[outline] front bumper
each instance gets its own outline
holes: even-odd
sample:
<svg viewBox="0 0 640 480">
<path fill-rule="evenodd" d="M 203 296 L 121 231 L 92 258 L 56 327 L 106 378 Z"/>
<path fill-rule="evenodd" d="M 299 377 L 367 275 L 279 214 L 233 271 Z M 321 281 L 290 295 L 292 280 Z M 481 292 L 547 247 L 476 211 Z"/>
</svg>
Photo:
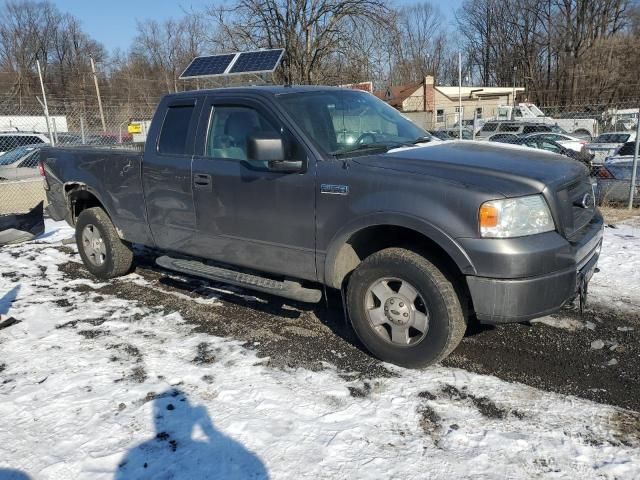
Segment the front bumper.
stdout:
<svg viewBox="0 0 640 480">
<path fill-rule="evenodd" d="M 598 214 L 586 228 L 578 241 L 572 242 L 565 241 L 563 245 L 554 250 L 545 250 L 543 254 L 544 258 L 537 258 L 538 265 L 556 265 L 560 259 L 551 257 L 560 256 L 562 262 L 570 262 L 569 266 L 551 272 L 518 278 L 499 278 L 484 276 L 468 276 L 467 281 L 477 319 L 484 323 L 510 323 L 530 320 L 556 312 L 565 304 L 576 297 L 583 282 L 588 281 L 595 270 L 601 248 L 603 231 L 602 217 Z M 540 252 L 532 252 L 531 256 L 535 258 L 540 255 Z M 505 249 L 503 244 L 500 248 Z"/>
</svg>

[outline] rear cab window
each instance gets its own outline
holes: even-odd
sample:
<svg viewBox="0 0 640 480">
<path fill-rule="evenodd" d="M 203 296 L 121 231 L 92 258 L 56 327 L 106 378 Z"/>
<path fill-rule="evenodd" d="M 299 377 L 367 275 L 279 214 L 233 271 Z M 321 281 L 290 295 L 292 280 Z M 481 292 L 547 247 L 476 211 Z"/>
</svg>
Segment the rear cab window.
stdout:
<svg viewBox="0 0 640 480">
<path fill-rule="evenodd" d="M 195 102 L 188 102 L 175 105 L 169 105 L 165 114 L 159 137 L 157 148 L 159 154 L 174 155 L 185 155 L 190 154 L 191 149 L 188 143 L 192 131 L 191 126 L 195 110 Z"/>
</svg>

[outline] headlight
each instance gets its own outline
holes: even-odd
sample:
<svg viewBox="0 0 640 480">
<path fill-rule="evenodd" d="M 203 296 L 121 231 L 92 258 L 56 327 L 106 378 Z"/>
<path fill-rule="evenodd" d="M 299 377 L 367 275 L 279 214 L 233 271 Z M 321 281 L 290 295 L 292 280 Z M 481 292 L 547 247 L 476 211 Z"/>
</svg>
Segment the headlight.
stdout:
<svg viewBox="0 0 640 480">
<path fill-rule="evenodd" d="M 479 212 L 479 218 L 480 232 L 483 237 L 494 238 L 507 238 L 531 235 L 555 230 L 555 225 L 546 202 L 541 195 L 534 195 L 523 197 L 489 201 L 481 205 Z"/>
</svg>

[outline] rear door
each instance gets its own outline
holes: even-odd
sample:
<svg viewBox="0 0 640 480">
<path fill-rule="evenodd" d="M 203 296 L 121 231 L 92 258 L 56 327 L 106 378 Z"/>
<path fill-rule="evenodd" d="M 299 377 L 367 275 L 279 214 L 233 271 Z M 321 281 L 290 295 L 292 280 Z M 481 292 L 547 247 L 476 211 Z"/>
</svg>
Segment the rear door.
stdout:
<svg viewBox="0 0 640 480">
<path fill-rule="evenodd" d="M 203 256 L 223 262 L 310 280 L 316 280 L 315 257 L 315 195 L 314 191 L 315 161 L 303 144 L 273 111 L 265 99 L 220 93 L 207 98 L 202 111 L 193 164 L 193 182 L 197 229 L 196 238 L 197 247 Z M 283 139 L 288 160 L 302 160 L 305 167 L 302 172 L 290 173 L 270 171 L 266 162 L 247 159 L 247 139 L 254 134 L 278 135 Z"/>
<path fill-rule="evenodd" d="M 194 97 L 180 97 L 168 101 L 160 106 L 153 123 L 155 127 L 149 133 L 149 141 L 155 141 L 154 145 L 146 145 L 143 163 L 143 181 L 148 221 L 156 245 L 160 248 L 188 253 L 192 253 L 191 244 L 196 226 L 191 179 L 191 166 L 195 135 L 201 103 Z"/>
</svg>

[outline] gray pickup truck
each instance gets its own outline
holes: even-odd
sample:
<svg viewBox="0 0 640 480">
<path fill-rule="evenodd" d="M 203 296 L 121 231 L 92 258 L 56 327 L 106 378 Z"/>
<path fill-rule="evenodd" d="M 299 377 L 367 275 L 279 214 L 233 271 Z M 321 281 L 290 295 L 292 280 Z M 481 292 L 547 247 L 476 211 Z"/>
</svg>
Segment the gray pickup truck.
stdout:
<svg viewBox="0 0 640 480">
<path fill-rule="evenodd" d="M 132 243 L 158 250 L 157 264 L 166 269 L 305 302 L 318 302 L 327 288 L 341 290 L 349 321 L 363 344 L 378 358 L 408 367 L 421 367 L 440 361 L 457 347 L 470 320 L 492 323 L 521 322 L 558 311 L 567 301 L 583 296 L 598 260 L 604 223 L 595 205 L 592 186 L 585 166 L 561 156 L 525 148 L 463 141 L 439 142 L 388 105 L 368 93 L 328 87 L 278 87 L 273 86 L 184 92 L 163 97 L 150 127 L 144 153 L 96 148 L 43 148 L 41 158 L 51 217 L 75 225 L 78 250 L 89 272 L 102 279 L 124 275 L 133 267 Z"/>
</svg>

